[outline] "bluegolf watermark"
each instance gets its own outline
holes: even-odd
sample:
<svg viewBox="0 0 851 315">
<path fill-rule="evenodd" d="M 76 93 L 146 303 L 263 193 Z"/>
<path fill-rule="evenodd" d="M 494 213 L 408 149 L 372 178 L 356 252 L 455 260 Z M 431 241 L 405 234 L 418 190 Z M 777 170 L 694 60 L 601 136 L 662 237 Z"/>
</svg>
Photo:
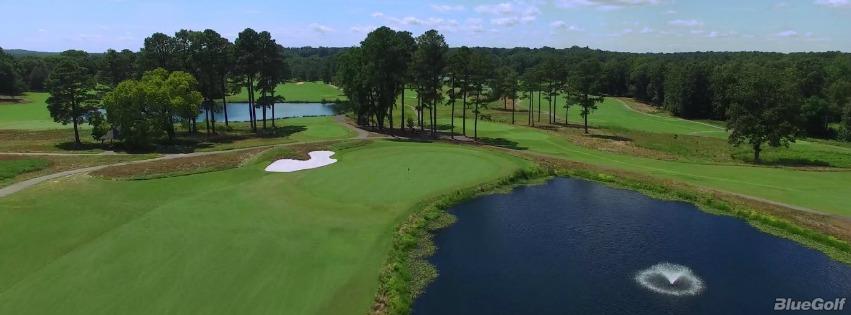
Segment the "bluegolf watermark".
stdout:
<svg viewBox="0 0 851 315">
<path fill-rule="evenodd" d="M 810 300 L 798 300 L 790 298 L 775 298 L 774 311 L 840 311 L 844 310 L 846 298 L 827 299 L 817 298 Z"/>
</svg>

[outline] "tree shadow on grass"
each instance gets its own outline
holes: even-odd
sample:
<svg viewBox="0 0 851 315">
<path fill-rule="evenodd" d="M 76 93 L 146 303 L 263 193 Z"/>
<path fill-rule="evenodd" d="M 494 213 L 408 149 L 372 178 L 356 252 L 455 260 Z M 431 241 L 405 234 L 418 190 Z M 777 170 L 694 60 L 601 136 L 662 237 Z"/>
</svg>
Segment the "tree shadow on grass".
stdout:
<svg viewBox="0 0 851 315">
<path fill-rule="evenodd" d="M 631 138 L 621 137 L 623 136 L 611 135 L 602 135 L 594 134 L 592 135 L 588 135 L 592 138 L 615 141 L 631 142 L 632 140 Z"/>
<path fill-rule="evenodd" d="M 392 139 L 388 139 L 387 141 L 403 143 L 432 143 L 433 141 L 432 139 L 422 138 L 396 138 Z"/>
<path fill-rule="evenodd" d="M 110 147 L 108 144 L 103 144 L 88 142 L 84 142 L 78 145 L 78 144 L 72 141 L 64 142 L 56 144 L 55 147 L 64 151 L 88 151 L 101 149 L 106 150 Z"/>
<path fill-rule="evenodd" d="M 513 141 L 503 138 L 492 138 L 482 137 L 478 140 L 485 144 L 495 146 L 506 148 L 514 150 L 528 150 L 528 147 L 521 147 L 518 142 Z"/>
<path fill-rule="evenodd" d="M 755 165 L 772 166 L 804 167 L 831 167 L 832 165 L 828 162 L 820 160 L 811 159 L 805 158 L 782 158 L 772 159 L 770 158 L 764 159 L 759 163 L 754 163 L 753 158 L 751 157 L 749 158 L 745 158 L 744 161 Z"/>
</svg>

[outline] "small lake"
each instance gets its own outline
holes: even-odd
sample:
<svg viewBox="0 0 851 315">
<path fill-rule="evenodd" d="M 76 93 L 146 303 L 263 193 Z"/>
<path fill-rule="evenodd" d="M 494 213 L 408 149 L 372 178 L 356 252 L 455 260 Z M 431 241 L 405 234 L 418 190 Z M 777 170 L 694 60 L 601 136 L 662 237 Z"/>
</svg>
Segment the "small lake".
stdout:
<svg viewBox="0 0 851 315">
<path fill-rule="evenodd" d="M 438 250 L 430 260 L 438 269 L 439 276 L 414 303 L 413 314 L 777 314 L 773 310 L 775 298 L 805 299 L 851 297 L 851 267 L 832 260 L 822 253 L 759 231 L 739 219 L 708 214 L 687 203 L 654 199 L 632 191 L 611 188 L 594 182 L 572 179 L 558 178 L 541 185 L 516 188 L 510 193 L 479 197 L 449 209 L 458 219 L 455 224 L 437 233 L 435 240 Z M 653 289 L 657 286 L 661 289 L 682 290 L 677 296 Z M 681 266 L 664 272 L 667 264 L 651 267 L 661 263 L 675 264 Z"/>
<path fill-rule="evenodd" d="M 315 116 L 330 116 L 335 115 L 335 104 L 309 103 L 275 103 L 275 110 L 276 118 L 285 118 Z M 229 103 L 227 107 L 228 121 L 250 121 L 249 117 L 250 111 L 248 103 Z M 214 113 L 216 122 L 224 122 L 224 111 Z M 262 108 L 256 108 L 257 119 L 262 119 Z M 199 116 L 199 121 L 205 121 L 205 115 L 206 111 L 203 110 Z M 272 114 L 271 108 L 267 108 L 267 119 L 272 119 Z"/>
</svg>

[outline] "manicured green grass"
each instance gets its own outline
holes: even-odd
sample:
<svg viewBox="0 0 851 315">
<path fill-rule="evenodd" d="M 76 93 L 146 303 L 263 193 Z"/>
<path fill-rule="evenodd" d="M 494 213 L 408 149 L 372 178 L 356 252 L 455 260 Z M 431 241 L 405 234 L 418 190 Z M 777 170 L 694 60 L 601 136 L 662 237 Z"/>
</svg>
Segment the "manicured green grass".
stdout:
<svg viewBox="0 0 851 315">
<path fill-rule="evenodd" d="M 343 101 L 347 99 L 342 91 L 331 85 L 320 82 L 289 82 L 279 85 L 276 89 L 276 94 L 284 97 L 286 102 L 307 102 L 311 103 L 330 102 Z M 247 90 L 243 89 L 240 94 L 228 97 L 228 102 L 248 102 L 248 97 Z"/>
<path fill-rule="evenodd" d="M 8 103 L 0 104 L 0 129 L 11 129 L 38 130 L 64 128 L 71 128 L 70 124 L 66 126 L 59 123 L 54 122 L 50 115 L 45 102 L 49 95 L 46 93 L 29 92 L 22 96 L 29 102 L 21 103 Z"/>
<path fill-rule="evenodd" d="M 76 177 L 38 186 L 0 200 L 0 292 L 0 313 L 7 314 L 187 314 L 244 314 L 267 313 L 306 314 L 358 314 L 367 313 L 378 285 L 378 274 L 389 250 L 396 225 L 405 219 L 418 202 L 459 189 L 497 180 L 529 165 L 527 161 L 473 148 L 439 144 L 382 141 L 338 151 L 337 163 L 320 169 L 286 174 L 263 173 L 264 163 L 219 172 L 144 181 L 111 181 L 88 177 Z"/>
<path fill-rule="evenodd" d="M 0 183 L 2 183 L 24 173 L 36 171 L 45 168 L 49 166 L 49 162 L 43 159 L 27 158 L 22 158 L 20 159 L 0 159 Z"/>
<path fill-rule="evenodd" d="M 481 137 L 500 139 L 510 147 L 519 149 L 602 166 L 611 167 L 685 182 L 690 184 L 752 196 L 835 214 L 851 215 L 851 184 L 851 171 L 807 171 L 784 168 L 671 161 L 637 157 L 596 150 L 580 146 L 569 141 L 559 134 L 538 129 L 488 122 L 479 122 L 479 133 Z M 469 121 L 468 128 L 473 124 Z"/>
<path fill-rule="evenodd" d="M 589 121 L 595 126 L 606 128 L 635 130 L 658 133 L 688 135 L 695 135 L 719 138 L 727 138 L 727 133 L 724 127 L 697 121 L 692 121 L 666 115 L 646 113 L 635 110 L 628 106 L 625 102 L 615 98 L 606 98 L 604 102 L 589 116 Z"/>
</svg>

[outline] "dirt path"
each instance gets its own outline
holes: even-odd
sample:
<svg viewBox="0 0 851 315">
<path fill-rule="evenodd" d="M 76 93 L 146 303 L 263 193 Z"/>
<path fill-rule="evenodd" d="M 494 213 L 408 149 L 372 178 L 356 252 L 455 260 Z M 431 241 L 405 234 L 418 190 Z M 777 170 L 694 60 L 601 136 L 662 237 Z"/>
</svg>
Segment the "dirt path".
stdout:
<svg viewBox="0 0 851 315">
<path fill-rule="evenodd" d="M 335 116 L 335 121 L 340 124 L 353 131 L 357 133 L 356 137 L 353 138 L 355 139 L 366 139 L 369 137 L 370 133 L 367 131 L 356 127 L 350 124 L 346 121 L 346 116 L 342 115 L 339 115 Z"/>
</svg>

